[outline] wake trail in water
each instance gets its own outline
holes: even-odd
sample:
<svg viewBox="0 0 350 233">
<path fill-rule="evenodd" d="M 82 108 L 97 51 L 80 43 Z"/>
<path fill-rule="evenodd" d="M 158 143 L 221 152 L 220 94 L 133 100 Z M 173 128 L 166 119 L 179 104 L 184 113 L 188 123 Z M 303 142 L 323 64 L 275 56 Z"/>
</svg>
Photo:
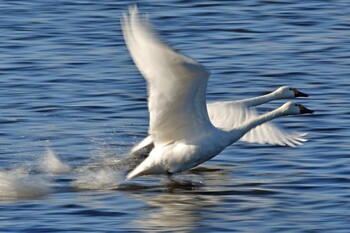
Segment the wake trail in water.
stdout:
<svg viewBox="0 0 350 233">
<path fill-rule="evenodd" d="M 70 172 L 71 168 L 67 165 L 61 162 L 60 160 L 53 152 L 49 147 L 39 161 L 39 169 L 37 169 L 37 164 L 36 160 L 31 163 L 25 165 L 26 168 L 18 168 L 7 170 L 0 171 L 0 200 L 11 200 L 31 198 L 37 198 L 42 197 L 52 192 L 54 184 L 52 180 L 52 175 L 57 174 L 65 174 Z"/>
<path fill-rule="evenodd" d="M 7 171 L 0 171 L 0 200 L 11 200 L 31 198 L 36 198 L 44 196 L 51 192 L 51 185 L 50 180 L 45 177 L 39 176 L 41 175 L 31 173 L 31 171 L 19 169 Z"/>
<path fill-rule="evenodd" d="M 85 190 L 83 189 L 96 190 L 101 190 L 116 189 L 125 179 L 125 173 L 122 171 L 115 170 L 111 168 L 105 168 L 94 170 L 92 170 L 88 167 L 84 167 L 80 169 L 79 169 L 75 180 L 72 185 L 74 189 L 80 189 Z"/>
<path fill-rule="evenodd" d="M 48 148 L 46 151 L 46 155 L 45 153 L 43 160 L 41 160 L 41 165 L 40 163 L 41 170 L 47 173 L 54 174 L 66 174 L 71 172 L 72 170 L 72 168 L 68 165 L 62 162 L 57 155 L 56 156 L 52 150 L 53 149 Z"/>
<path fill-rule="evenodd" d="M 63 175 L 70 176 L 72 182 L 66 186 L 71 186 L 76 189 L 111 189 L 115 188 L 124 180 L 126 168 L 128 167 L 126 161 L 110 157 L 102 156 L 98 162 L 93 162 L 74 168 L 65 163 L 54 153 L 52 149 L 48 148 L 39 161 L 33 161 L 32 163 L 26 164 L 25 168 L 19 168 L 7 170 L 0 170 L 0 201 L 43 197 L 55 191 L 56 182 L 57 178 Z M 123 161 L 123 163 L 119 163 L 117 162 Z"/>
<path fill-rule="evenodd" d="M 97 156 L 94 157 L 86 164 L 75 167 L 71 166 L 64 162 L 54 153 L 52 149 L 47 148 L 45 153 L 39 159 L 39 161 L 34 161 L 30 164 L 26 164 L 26 168 L 20 168 L 0 171 L 0 201 L 7 200 L 11 200 L 35 198 L 39 198 L 58 191 L 58 187 L 63 187 L 58 183 L 63 175 L 69 182 L 64 184 L 65 188 L 72 188 L 76 190 L 106 190 L 117 189 L 123 185 L 125 186 L 126 177 L 127 173 L 138 165 L 145 158 L 137 154 L 122 154 L 106 152 L 105 148 L 97 153 Z M 162 185 L 169 186 L 200 186 L 204 183 L 199 177 L 187 174 L 188 175 L 174 175 L 171 179 L 167 179 Z"/>
</svg>

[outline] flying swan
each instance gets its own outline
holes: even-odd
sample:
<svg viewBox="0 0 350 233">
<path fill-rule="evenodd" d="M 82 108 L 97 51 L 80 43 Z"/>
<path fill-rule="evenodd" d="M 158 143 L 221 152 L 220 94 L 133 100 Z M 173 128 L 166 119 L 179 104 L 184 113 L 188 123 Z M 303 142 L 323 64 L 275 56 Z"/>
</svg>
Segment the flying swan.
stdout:
<svg viewBox="0 0 350 233">
<path fill-rule="evenodd" d="M 124 14 L 121 21 L 124 39 L 135 64 L 146 80 L 148 89 L 148 105 L 150 116 L 149 139 L 153 146 L 148 157 L 127 175 L 127 179 L 149 174 L 170 174 L 188 170 L 214 157 L 227 147 L 241 138 L 251 130 L 275 118 L 286 115 L 295 115 L 314 112 L 301 105 L 289 102 L 274 110 L 259 116 L 249 117 L 244 121 L 229 127 L 215 125 L 215 120 L 211 120 L 208 113 L 205 95 L 209 73 L 203 66 L 194 60 L 175 51 L 160 40 L 156 35 L 147 21 L 146 17 L 140 17 L 136 6 L 130 8 L 128 14 Z M 245 107 L 249 112 L 249 101 Z"/>
<path fill-rule="evenodd" d="M 308 95 L 294 88 L 287 86 L 282 86 L 271 93 L 257 97 L 240 100 L 228 101 L 216 101 L 207 103 L 207 108 L 210 120 L 215 127 L 227 129 L 227 130 L 232 129 L 247 120 L 257 117 L 258 115 L 257 111 L 251 107 L 258 106 L 271 101 L 285 99 L 293 99 L 299 97 L 308 97 Z M 267 144 L 283 146 L 289 146 L 294 147 L 301 144 L 307 140 L 304 138 L 307 134 L 284 129 L 275 125 L 271 122 L 267 122 L 258 126 L 251 130 L 238 140 L 251 143 Z M 150 151 L 154 147 L 153 140 L 149 134 L 147 137 L 133 147 L 130 152 L 135 158 L 139 160 L 147 157 Z"/>
</svg>

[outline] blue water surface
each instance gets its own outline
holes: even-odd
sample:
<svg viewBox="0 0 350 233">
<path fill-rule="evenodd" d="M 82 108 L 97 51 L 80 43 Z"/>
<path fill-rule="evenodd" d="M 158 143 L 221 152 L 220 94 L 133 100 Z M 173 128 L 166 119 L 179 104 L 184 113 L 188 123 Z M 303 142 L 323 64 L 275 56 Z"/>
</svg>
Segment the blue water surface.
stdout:
<svg viewBox="0 0 350 233">
<path fill-rule="evenodd" d="M 183 53 L 196 59 L 211 71 L 206 98 L 211 101 L 241 99 L 262 95 L 286 84 L 298 88 L 311 96 L 297 101 L 316 111 L 314 115 L 286 117 L 275 121 L 286 128 L 309 133 L 305 144 L 295 148 L 250 144 L 238 142 L 229 147 L 216 157 L 194 170 L 176 177 L 178 182 L 169 181 L 166 177 L 151 176 L 120 184 L 123 178 L 111 164 L 126 154 L 131 147 L 147 135 L 148 121 L 146 84 L 131 60 L 121 35 L 120 18 L 132 2 L 112 0 L 78 0 L 72 1 L 15 0 L 0 2 L 0 232 L 157 232 L 349 232 L 350 208 L 350 20 L 350 2 L 345 0 L 277 1 L 252 0 L 248 1 L 213 1 L 153 0 L 137 1 L 140 11 L 147 13 L 163 39 Z M 59 158 L 71 170 L 55 175 L 45 169 L 49 166 L 59 166 L 55 158 Z M 258 109 L 263 112 L 279 106 L 286 101 L 276 101 Z"/>
</svg>

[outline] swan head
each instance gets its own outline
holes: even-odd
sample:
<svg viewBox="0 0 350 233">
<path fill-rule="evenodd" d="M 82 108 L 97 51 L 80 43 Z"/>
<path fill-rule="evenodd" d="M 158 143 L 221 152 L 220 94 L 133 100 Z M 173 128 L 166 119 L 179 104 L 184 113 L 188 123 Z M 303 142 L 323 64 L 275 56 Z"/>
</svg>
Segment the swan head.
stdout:
<svg viewBox="0 0 350 233">
<path fill-rule="evenodd" d="M 295 88 L 293 88 L 289 86 L 283 86 L 279 88 L 274 92 L 278 97 L 280 99 L 293 99 L 297 97 L 308 97 L 308 94 L 306 94 L 300 91 Z"/>
<path fill-rule="evenodd" d="M 285 103 L 281 108 L 282 108 L 285 115 L 297 115 L 302 114 L 313 113 L 314 111 L 307 108 L 300 104 L 296 103 L 290 101 L 290 102 Z"/>
</svg>

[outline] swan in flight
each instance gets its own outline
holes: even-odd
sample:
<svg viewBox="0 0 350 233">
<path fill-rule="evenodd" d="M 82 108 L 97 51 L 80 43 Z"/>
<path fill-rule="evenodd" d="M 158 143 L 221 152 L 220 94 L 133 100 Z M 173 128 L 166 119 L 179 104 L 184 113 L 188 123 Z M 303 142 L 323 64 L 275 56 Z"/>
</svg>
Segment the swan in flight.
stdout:
<svg viewBox="0 0 350 233">
<path fill-rule="evenodd" d="M 287 99 L 293 99 L 299 97 L 308 97 L 308 95 L 294 88 L 287 86 L 281 86 L 273 92 L 258 97 L 232 101 L 218 101 L 207 103 L 207 108 L 210 120 L 215 127 L 227 129 L 231 129 L 249 119 L 256 118 L 258 114 L 255 109 L 251 108 L 274 100 Z M 294 147 L 301 144 L 307 140 L 303 138 L 307 133 L 301 133 L 289 130 L 285 130 L 282 128 L 275 125 L 271 122 L 267 122 L 251 130 L 238 140 L 252 143 L 269 144 L 273 145 L 288 146 Z M 149 154 L 150 150 L 154 147 L 153 140 L 149 134 L 147 137 L 133 147 L 130 152 L 137 157 L 141 156 L 140 160 Z"/>
<path fill-rule="evenodd" d="M 286 115 L 295 115 L 314 112 L 301 105 L 289 102 L 270 112 L 248 119 L 229 129 L 216 127 L 209 118 L 205 96 L 209 73 L 203 66 L 194 60 L 173 50 L 158 38 L 147 21 L 147 17 L 140 17 L 136 6 L 130 8 L 128 14 L 124 14 L 121 21 L 124 39 L 135 64 L 146 80 L 148 89 L 148 106 L 150 117 L 149 135 L 153 143 L 149 156 L 127 175 L 128 179 L 147 174 L 170 174 L 188 170 L 214 157 L 227 147 L 241 138 L 252 129 L 275 118 Z"/>
</svg>

